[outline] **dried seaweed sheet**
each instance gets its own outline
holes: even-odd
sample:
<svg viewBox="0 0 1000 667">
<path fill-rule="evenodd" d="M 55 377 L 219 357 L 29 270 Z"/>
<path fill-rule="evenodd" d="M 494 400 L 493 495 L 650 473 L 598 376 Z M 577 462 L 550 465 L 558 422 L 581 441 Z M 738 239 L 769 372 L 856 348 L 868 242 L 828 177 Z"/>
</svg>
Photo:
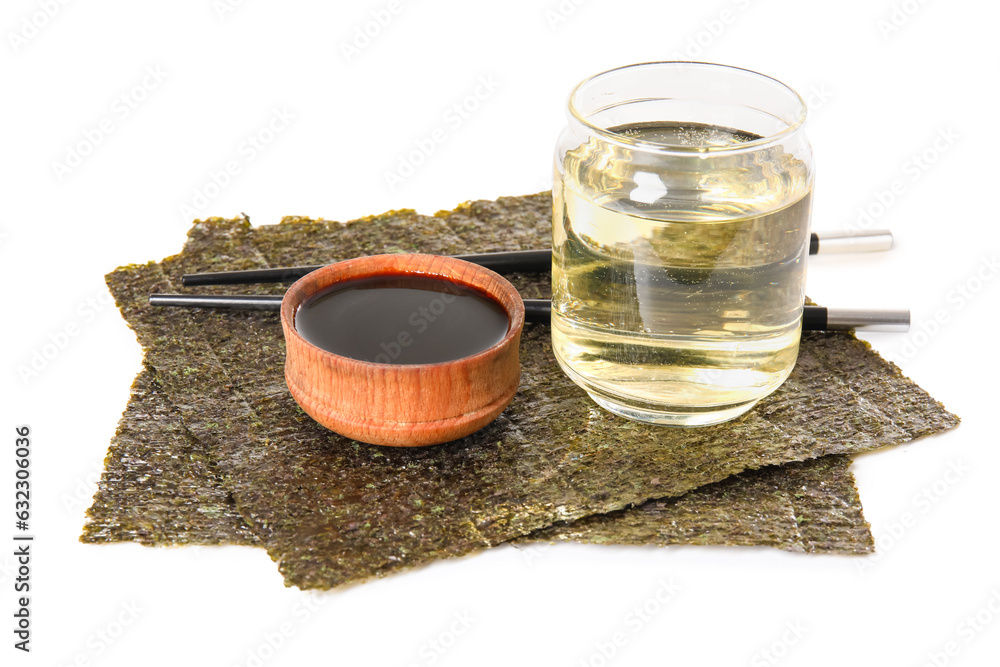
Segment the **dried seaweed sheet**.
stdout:
<svg viewBox="0 0 1000 667">
<path fill-rule="evenodd" d="M 585 517 L 574 522 L 557 524 L 515 541 L 576 541 L 585 543 L 642 545 L 715 544 L 750 546 L 769 546 L 791 551 L 860 554 L 874 552 L 874 545 L 849 468 L 850 458 L 842 455 L 833 455 L 810 461 L 791 463 L 743 473 L 695 490 L 681 497 L 649 501 L 635 508 Z"/>
<path fill-rule="evenodd" d="M 766 545 L 787 550 L 851 554 L 871 552 L 873 545 L 846 457 L 834 456 L 749 472 L 692 491 L 677 499 L 651 501 L 635 508 L 585 518 L 570 524 L 562 524 L 519 538 L 518 542 L 569 540 L 607 544 L 664 544 Z M 231 495 L 224 487 L 207 449 L 189 434 L 157 383 L 154 369 L 145 367 L 133 383 L 132 395 L 108 453 L 103 474 L 81 540 L 90 543 L 134 541 L 149 545 L 260 544 L 236 510 Z"/>
<path fill-rule="evenodd" d="M 133 540 L 148 544 L 258 544 L 257 539 L 235 511 L 230 494 L 223 487 L 203 445 L 183 429 L 164 420 L 180 421 L 156 383 L 153 369 L 145 368 L 137 378 L 130 402 L 108 455 L 105 471 L 82 537 L 87 542 Z M 680 503 L 656 501 L 634 509 L 613 513 L 615 520 L 597 522 L 590 542 L 635 543 L 637 538 L 635 518 L 657 518 L 661 525 L 671 527 L 670 537 L 664 532 L 650 543 L 765 544 L 794 551 L 821 550 L 838 553 L 867 552 L 871 547 L 871 537 L 862 515 L 859 499 L 846 463 L 838 463 L 836 475 L 800 474 L 794 464 L 787 475 L 769 468 L 758 472 L 747 472 L 720 483 L 726 488 L 725 501 L 720 503 L 715 484 L 687 493 Z M 774 501 L 781 493 L 787 498 L 789 485 L 795 483 L 800 498 L 793 514 L 782 510 L 766 521 L 760 510 L 762 499 Z M 801 533 L 788 530 L 790 516 L 812 516 L 813 526 L 825 526 L 822 540 L 806 541 Z M 549 530 L 538 536 L 542 539 L 588 539 L 586 532 Z M 826 458 L 802 466 L 825 471 L 830 464 Z M 547 281 L 536 279 L 534 294 L 543 294 Z M 762 496 L 763 480 L 767 480 L 772 493 Z M 834 532 L 854 539 L 834 538 Z M 815 506 L 820 497 L 826 500 L 823 506 Z"/>
<path fill-rule="evenodd" d="M 518 545 L 538 541 L 575 541 L 600 544 L 667 545 L 682 544 L 768 546 L 790 551 L 847 554 L 870 553 L 875 548 L 846 457 L 835 455 L 814 460 L 749 471 L 694 490 L 678 498 L 650 501 L 637 507 L 552 526 L 515 540 Z M 106 459 L 106 465 L 81 540 L 90 543 L 134 541 L 149 545 L 261 544 L 238 514 L 205 448 L 180 425 L 180 419 L 159 388 L 153 368 L 143 368 L 133 385 L 132 396 Z"/>
<path fill-rule="evenodd" d="M 637 527 L 655 528 L 647 521 L 655 516 L 662 529 L 658 537 L 650 537 L 648 543 L 763 544 L 795 551 L 823 550 L 838 553 L 859 553 L 871 550 L 871 536 L 864 521 L 852 476 L 843 461 L 834 466 L 826 458 L 805 464 L 805 473 L 793 464 L 787 474 L 769 468 L 759 472 L 748 472 L 720 483 L 726 494 L 721 497 L 714 484 L 685 494 L 681 503 L 659 501 L 605 516 L 616 519 L 595 522 L 592 536 L 583 530 L 542 531 L 538 539 L 569 539 L 607 543 L 639 543 Z M 169 404 L 157 383 L 149 367 L 137 377 L 133 395 L 107 458 L 106 470 L 85 527 L 84 542 L 133 540 L 148 544 L 255 544 L 259 542 L 240 518 L 210 461 L 205 447 L 181 427 L 164 421 L 180 422 L 180 416 L 168 409 Z M 792 530 L 795 515 L 812 517 L 810 526 L 825 526 L 820 539 L 807 540 L 804 532 Z M 770 517 L 760 511 L 766 501 L 779 502 L 784 506 Z M 800 499 L 793 511 L 788 489 L 794 486 Z M 837 474 L 806 474 L 812 468 Z"/>
<path fill-rule="evenodd" d="M 600 411 L 554 367 L 544 325 L 528 328 L 522 344 L 526 380 L 512 406 L 495 424 L 461 441 L 423 450 L 396 450 L 360 445 L 324 431 L 305 417 L 286 393 L 281 373 L 283 346 L 274 316 L 249 313 L 154 312 L 144 304 L 147 293 L 171 287 L 154 264 L 111 273 L 109 283 L 192 433 L 211 448 L 242 516 L 265 542 L 291 585 L 326 587 L 443 556 L 465 553 L 565 520 L 618 509 L 654 497 L 673 496 L 750 468 L 833 453 L 859 451 L 903 441 L 954 425 L 955 418 L 849 335 L 807 335 L 797 370 L 784 387 L 744 418 L 719 427 L 668 431 L 622 420 Z M 543 244 L 541 221 L 533 227 L 534 238 L 510 230 L 540 216 L 535 205 L 522 199 L 468 205 L 456 213 L 429 218 L 406 212 L 371 218 L 349 225 L 297 220 L 255 232 L 253 242 L 246 223 L 208 221 L 193 228 L 187 254 L 163 262 L 169 273 L 263 265 L 254 247 L 273 265 L 294 252 L 297 262 L 332 261 L 343 246 L 343 256 L 388 250 L 382 239 L 425 240 L 439 253 Z M 890 405 L 878 395 L 888 387 L 904 395 Z M 293 248 L 274 242 L 284 235 L 295 241 Z M 849 360 L 853 376 L 839 370 Z"/>
<path fill-rule="evenodd" d="M 168 401 L 155 379 L 155 370 L 145 367 L 133 382 L 130 401 L 109 448 L 98 490 L 87 513 L 88 518 L 81 540 L 85 542 L 134 541 L 149 545 L 212 544 L 257 544 L 258 540 L 237 512 L 231 495 L 224 487 L 210 455 L 202 444 L 187 433 L 178 412 Z"/>
</svg>

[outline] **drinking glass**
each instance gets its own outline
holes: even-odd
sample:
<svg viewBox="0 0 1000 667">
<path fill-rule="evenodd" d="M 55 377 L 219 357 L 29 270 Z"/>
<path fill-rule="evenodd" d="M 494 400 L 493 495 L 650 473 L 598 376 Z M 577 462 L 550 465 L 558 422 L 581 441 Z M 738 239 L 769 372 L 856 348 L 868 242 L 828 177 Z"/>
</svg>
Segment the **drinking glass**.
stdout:
<svg viewBox="0 0 1000 667">
<path fill-rule="evenodd" d="M 724 422 L 745 412 L 785 381 L 796 361 L 801 328 L 813 173 L 811 150 L 804 132 L 806 105 L 795 91 L 775 79 L 745 69 L 705 63 L 657 62 L 620 67 L 586 79 L 573 90 L 568 103 L 569 123 L 557 141 L 553 198 L 552 338 L 554 354 L 564 372 L 604 408 L 630 419 L 682 427 Z"/>
</svg>

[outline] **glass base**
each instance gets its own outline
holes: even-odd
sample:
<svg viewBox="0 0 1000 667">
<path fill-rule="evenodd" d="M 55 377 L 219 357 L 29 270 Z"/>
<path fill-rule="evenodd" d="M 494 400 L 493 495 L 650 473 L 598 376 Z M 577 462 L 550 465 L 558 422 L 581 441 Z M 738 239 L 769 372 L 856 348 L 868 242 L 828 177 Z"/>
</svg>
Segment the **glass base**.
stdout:
<svg viewBox="0 0 1000 667">
<path fill-rule="evenodd" d="M 676 427 L 696 427 L 716 424 L 731 420 L 747 412 L 758 402 L 760 398 L 738 404 L 697 408 L 682 406 L 666 406 L 662 409 L 654 410 L 621 404 L 607 397 L 588 392 L 591 398 L 599 405 L 614 414 L 636 421 Z"/>
<path fill-rule="evenodd" d="M 740 392 L 730 392 L 728 398 L 737 399 L 736 402 L 705 405 L 689 405 L 643 401 L 637 397 L 618 394 L 591 383 L 563 362 L 556 350 L 556 360 L 563 372 L 576 384 L 587 392 L 591 399 L 601 407 L 614 414 L 635 421 L 677 427 L 697 427 L 717 424 L 732 420 L 748 412 L 761 400 L 777 389 L 788 377 L 795 365 L 790 366 L 772 381 L 769 386 L 748 388 Z M 664 397 L 670 392 L 663 391 Z"/>
</svg>

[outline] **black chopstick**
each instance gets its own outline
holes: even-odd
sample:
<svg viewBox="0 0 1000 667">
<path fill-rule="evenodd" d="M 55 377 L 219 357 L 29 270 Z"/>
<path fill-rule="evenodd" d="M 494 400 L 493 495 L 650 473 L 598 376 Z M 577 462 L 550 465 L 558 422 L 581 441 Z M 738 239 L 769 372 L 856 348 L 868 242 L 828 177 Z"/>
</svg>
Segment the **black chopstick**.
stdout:
<svg viewBox="0 0 1000 667">
<path fill-rule="evenodd" d="M 803 314 L 803 331 L 834 331 L 847 330 L 882 331 L 907 331 L 910 323 L 910 314 L 908 310 L 831 308 L 806 305 Z M 276 312 L 280 310 L 282 299 L 281 295 L 206 295 L 152 294 L 149 298 L 150 305 L 160 307 L 208 308 L 267 311 Z M 550 322 L 551 301 L 543 299 L 524 299 L 526 322 Z"/>
<path fill-rule="evenodd" d="M 222 272 L 186 274 L 182 276 L 182 286 L 190 286 L 263 283 L 284 283 L 293 282 L 324 265 L 305 266 Z M 549 271 L 551 267 L 551 249 L 538 249 L 536 250 L 512 251 L 459 255 L 452 256 L 490 269 L 499 273 L 513 273 L 517 272 L 536 273 Z"/>
<path fill-rule="evenodd" d="M 151 294 L 148 301 L 151 306 L 222 309 L 237 310 L 251 310 L 279 312 L 283 296 L 279 295 L 200 295 L 170 294 Z"/>
<path fill-rule="evenodd" d="M 182 276 L 182 286 L 190 286 L 266 283 L 290 283 L 317 269 L 323 265 L 304 266 L 234 271 L 186 274 Z M 887 250 L 892 247 L 892 233 L 885 230 L 868 230 L 859 232 L 827 232 L 810 234 L 810 255 L 846 252 L 869 252 Z M 519 272 L 540 273 L 549 271 L 551 267 L 551 249 L 537 249 L 532 250 L 454 255 L 453 257 L 474 263 L 502 274 Z"/>
</svg>

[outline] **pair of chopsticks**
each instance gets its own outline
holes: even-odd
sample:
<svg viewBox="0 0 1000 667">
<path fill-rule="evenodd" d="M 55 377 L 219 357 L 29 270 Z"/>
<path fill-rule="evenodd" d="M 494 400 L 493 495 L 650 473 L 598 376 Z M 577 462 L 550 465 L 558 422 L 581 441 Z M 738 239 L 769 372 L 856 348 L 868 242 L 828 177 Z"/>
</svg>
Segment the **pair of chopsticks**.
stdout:
<svg viewBox="0 0 1000 667">
<path fill-rule="evenodd" d="M 182 285 L 187 287 L 213 285 L 293 282 L 311 272 L 320 269 L 322 265 L 304 266 L 252 270 L 187 274 L 182 277 Z M 870 252 L 887 250 L 892 247 L 893 239 L 891 232 L 883 229 L 857 233 L 840 232 L 834 233 L 811 233 L 810 238 L 809 255 L 850 252 Z M 502 274 L 519 272 L 538 273 L 549 271 L 552 262 L 550 249 L 529 250 L 459 255 L 453 257 L 474 263 Z"/>
<path fill-rule="evenodd" d="M 909 310 L 879 310 L 832 308 L 805 305 L 803 316 L 803 330 L 820 331 L 828 330 L 905 331 L 910 326 Z M 278 295 L 215 295 L 153 294 L 148 298 L 151 306 L 274 311 L 279 311 L 283 297 Z M 323 266 L 311 265 L 253 270 L 186 274 L 182 276 L 182 286 L 196 286 L 271 283 L 291 283 Z M 888 250 L 892 245 L 892 234 L 884 229 L 857 233 L 811 233 L 809 255 L 849 252 L 870 252 Z M 551 249 L 530 250 L 460 255 L 452 256 L 501 273 L 541 273 L 551 270 Z M 548 322 L 551 314 L 550 300 L 524 299 L 527 322 Z"/>
</svg>

